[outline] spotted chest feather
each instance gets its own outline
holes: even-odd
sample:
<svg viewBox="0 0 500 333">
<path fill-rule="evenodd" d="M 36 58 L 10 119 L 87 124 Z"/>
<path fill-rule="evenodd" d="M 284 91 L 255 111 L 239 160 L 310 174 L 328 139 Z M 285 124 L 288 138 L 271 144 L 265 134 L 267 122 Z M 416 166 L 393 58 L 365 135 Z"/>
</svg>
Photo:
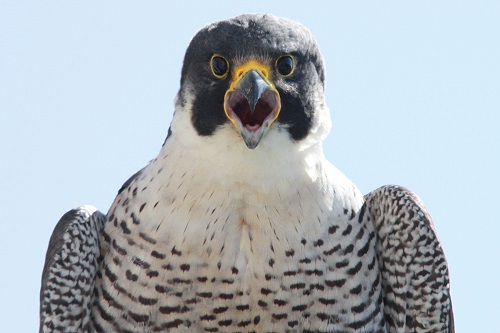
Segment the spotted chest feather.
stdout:
<svg viewBox="0 0 500 333">
<path fill-rule="evenodd" d="M 215 178 L 201 178 L 195 170 L 201 166 L 192 161 L 192 168 L 175 165 L 180 160 L 169 156 L 160 164 L 161 155 L 123 189 L 110 210 L 103 235 L 103 268 L 96 287 L 95 331 L 117 330 L 121 331 L 222 332 L 292 332 L 308 330 L 313 332 L 339 330 L 354 332 L 361 327 L 371 327 L 373 332 L 383 326 L 381 306 L 381 284 L 375 252 L 375 232 L 356 215 L 362 202 L 353 185 L 333 186 L 328 179 L 312 182 L 303 175 L 293 178 L 297 188 L 291 193 L 275 185 L 269 189 L 258 191 L 243 183 L 235 187 L 232 178 L 214 187 Z M 160 167 L 166 163 L 176 166 L 168 169 Z"/>
</svg>

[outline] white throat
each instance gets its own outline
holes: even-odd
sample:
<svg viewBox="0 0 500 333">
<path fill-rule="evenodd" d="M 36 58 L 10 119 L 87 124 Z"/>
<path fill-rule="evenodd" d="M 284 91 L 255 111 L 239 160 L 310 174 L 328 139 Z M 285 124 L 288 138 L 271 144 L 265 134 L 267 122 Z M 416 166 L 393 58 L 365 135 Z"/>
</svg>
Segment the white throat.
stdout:
<svg viewBox="0 0 500 333">
<path fill-rule="evenodd" d="M 329 112 L 326 106 L 322 110 L 318 110 L 312 127 L 308 136 L 298 142 L 293 141 L 284 125 L 275 122 L 265 134 L 258 146 L 254 149 L 249 149 L 229 121 L 210 136 L 200 136 L 194 128 L 191 122 L 191 112 L 192 102 L 188 96 L 182 108 L 176 99 L 176 111 L 171 126 L 172 134 L 162 150 L 160 156 L 171 153 L 175 150 L 182 150 L 175 152 L 183 155 L 183 159 L 197 165 L 202 173 L 214 177 L 214 181 L 242 185 L 255 186 L 256 190 L 263 191 L 268 187 L 282 180 L 293 182 L 299 181 L 305 177 L 304 171 L 314 183 L 318 177 L 318 173 L 324 160 L 322 141 L 328 133 L 331 127 L 331 122 Z"/>
</svg>

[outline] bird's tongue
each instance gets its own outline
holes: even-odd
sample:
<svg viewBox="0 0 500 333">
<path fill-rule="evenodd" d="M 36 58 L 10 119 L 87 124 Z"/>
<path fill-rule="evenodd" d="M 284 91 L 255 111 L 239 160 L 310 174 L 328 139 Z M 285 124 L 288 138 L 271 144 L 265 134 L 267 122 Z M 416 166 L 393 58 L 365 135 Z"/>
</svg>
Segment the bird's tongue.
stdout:
<svg viewBox="0 0 500 333">
<path fill-rule="evenodd" d="M 276 108 L 276 99 L 272 91 L 265 92 L 258 100 L 252 113 L 252 111 L 247 98 L 241 91 L 234 91 L 229 98 L 227 105 L 234 114 L 240 119 L 242 126 L 246 128 L 250 131 L 254 131 L 258 130 L 269 116 Z"/>
</svg>

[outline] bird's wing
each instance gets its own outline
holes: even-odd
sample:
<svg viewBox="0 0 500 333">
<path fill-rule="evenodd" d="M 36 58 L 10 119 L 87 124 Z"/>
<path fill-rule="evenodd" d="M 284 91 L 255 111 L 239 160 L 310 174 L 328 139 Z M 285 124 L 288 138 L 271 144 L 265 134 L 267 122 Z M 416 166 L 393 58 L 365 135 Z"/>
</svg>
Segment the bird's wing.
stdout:
<svg viewBox="0 0 500 333">
<path fill-rule="evenodd" d="M 81 206 L 66 213 L 57 224 L 52 234 L 49 244 L 42 276 L 42 281 L 40 295 L 40 332 L 83 332 L 89 318 L 89 303 L 92 296 L 95 278 L 99 264 L 100 256 L 99 236 L 106 220 L 105 216 L 95 208 L 90 206 Z"/>
<path fill-rule="evenodd" d="M 368 213 L 365 218 L 373 220 L 378 235 L 377 242 L 377 250 L 381 267 L 383 286 L 385 315 L 389 332 L 439 332 L 454 333 L 454 327 L 452 307 L 450 295 L 448 269 L 447 262 L 431 218 L 425 206 L 418 196 L 408 189 L 398 186 L 383 186 L 365 196 L 365 209 Z"/>
</svg>

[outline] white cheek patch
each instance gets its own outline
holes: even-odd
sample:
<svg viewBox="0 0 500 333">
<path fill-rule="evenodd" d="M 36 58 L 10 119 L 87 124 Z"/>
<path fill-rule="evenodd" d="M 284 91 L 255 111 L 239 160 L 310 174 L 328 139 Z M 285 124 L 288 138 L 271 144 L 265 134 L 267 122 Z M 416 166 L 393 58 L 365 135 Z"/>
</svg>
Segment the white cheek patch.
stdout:
<svg viewBox="0 0 500 333">
<path fill-rule="evenodd" d="M 197 132 L 192 123 L 192 110 L 194 99 L 194 87 L 186 84 L 184 87 L 183 102 L 182 106 L 179 100 L 179 94 L 176 98 L 175 105 L 175 112 L 172 122 L 171 127 L 173 135 L 181 133 L 183 134 L 177 138 L 185 145 L 197 149 L 207 149 L 208 145 L 215 146 L 224 147 L 225 151 L 230 147 L 241 146 L 242 152 L 248 149 L 244 141 L 233 126 L 230 121 L 216 129 L 213 135 L 209 136 L 200 136 Z M 318 108 L 314 112 L 313 122 L 308 134 L 304 139 L 294 142 L 289 133 L 286 125 L 282 125 L 275 121 L 267 131 L 258 146 L 264 146 L 268 149 L 282 152 L 285 148 L 285 145 L 293 145 L 289 149 L 303 151 L 314 145 L 321 143 L 326 137 L 330 131 L 332 126 L 330 112 L 324 100 L 322 88 L 315 91 L 314 103 Z"/>
</svg>

